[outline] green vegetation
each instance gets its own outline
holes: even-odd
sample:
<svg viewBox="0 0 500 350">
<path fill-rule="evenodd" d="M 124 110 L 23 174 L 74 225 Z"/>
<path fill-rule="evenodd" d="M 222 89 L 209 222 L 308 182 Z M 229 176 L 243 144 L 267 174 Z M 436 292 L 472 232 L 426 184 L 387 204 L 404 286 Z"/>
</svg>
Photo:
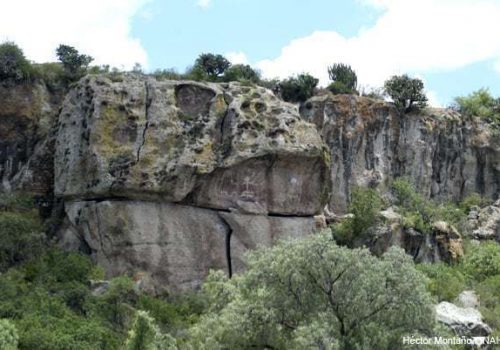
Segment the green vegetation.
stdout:
<svg viewBox="0 0 500 350">
<path fill-rule="evenodd" d="M 67 78 L 74 81 L 82 77 L 87 71 L 89 64 L 93 61 L 92 57 L 84 54 L 80 54 L 77 49 L 71 46 L 61 44 L 56 50 L 57 57 L 61 62 L 66 73 Z"/>
<path fill-rule="evenodd" d="M 16 82 L 29 80 L 33 72 L 31 64 L 25 57 L 23 52 L 14 42 L 5 42 L 0 45 L 0 81 L 9 80 Z"/>
<path fill-rule="evenodd" d="M 129 331 L 127 340 L 125 346 L 125 350 L 162 350 L 177 349 L 176 340 L 171 336 L 167 334 L 162 334 L 158 327 L 156 326 L 155 321 L 146 311 L 138 311 L 134 322 L 130 331 Z"/>
<path fill-rule="evenodd" d="M 371 227 L 375 226 L 379 218 L 379 213 L 382 208 L 383 203 L 382 199 L 377 191 L 373 189 L 361 187 L 355 187 L 352 192 L 349 208 L 348 211 L 355 216 L 347 219 L 341 223 L 332 227 L 335 239 L 341 244 L 352 247 L 357 239 L 363 239 L 366 235 Z"/>
<path fill-rule="evenodd" d="M 418 331 L 427 335 L 433 334 L 435 324 L 430 296 L 426 290 L 423 276 L 414 268 L 413 261 L 400 249 L 392 248 L 380 259 L 373 257 L 367 249 L 350 249 L 336 245 L 330 234 L 324 232 L 301 241 L 285 241 L 272 248 L 258 250 L 248 255 L 248 271 L 229 280 L 222 272 L 212 273 L 203 288 L 208 297 L 210 309 L 190 331 L 192 348 L 199 349 L 314 349 L 360 349 L 364 348 L 384 349 L 399 341 L 402 335 Z"/>
<path fill-rule="evenodd" d="M 481 89 L 474 92 L 467 96 L 459 97 L 455 98 L 454 108 L 464 115 L 471 117 L 478 117 L 490 123 L 496 128 L 500 128 L 500 97 L 495 99 L 487 89 Z"/>
<path fill-rule="evenodd" d="M 298 76 L 289 78 L 280 82 L 279 87 L 280 94 L 284 101 L 291 102 L 304 102 L 308 99 L 313 96 L 316 87 L 319 82 L 319 80 L 308 74 L 299 74 Z"/>
<path fill-rule="evenodd" d="M 260 81 L 260 74 L 249 65 L 238 64 L 230 67 L 226 70 L 222 79 L 227 82 L 236 81 L 253 83 L 255 84 Z"/>
<path fill-rule="evenodd" d="M 38 256 L 43 252 L 45 240 L 44 228 L 39 217 L 38 212 L 34 206 L 34 201 L 32 197 L 27 195 L 0 195 L 0 273 L 17 264 L 34 258 Z"/>
<path fill-rule="evenodd" d="M 17 331 L 13 323 L 8 320 L 4 319 L 0 319 L 0 349 L 5 350 L 18 350 L 18 336 Z"/>
<path fill-rule="evenodd" d="M 467 211 L 467 204 L 460 206 L 453 203 L 441 203 L 424 198 L 421 194 L 417 192 L 413 184 L 404 178 L 399 178 L 394 181 L 392 187 L 396 205 L 398 206 L 398 210 L 403 216 L 405 226 L 413 228 L 420 232 L 428 234 L 432 232 L 432 224 L 437 221 L 445 221 L 455 226 L 460 230 L 464 228 Z M 474 199 L 471 197 L 470 202 Z"/>
<path fill-rule="evenodd" d="M 403 113 L 407 113 L 415 109 L 421 109 L 425 107 L 427 103 L 427 98 L 425 95 L 423 82 L 417 78 L 410 78 L 407 74 L 399 76 L 394 76 L 385 82 L 384 87 L 386 92 L 394 102 L 396 107 Z"/>
<path fill-rule="evenodd" d="M 219 54 L 205 53 L 199 56 L 196 60 L 190 72 L 187 73 L 187 76 L 195 80 L 200 80 L 217 81 L 219 77 L 223 75 L 226 70 L 231 66 L 231 63 L 223 56 Z"/>
<path fill-rule="evenodd" d="M 332 82 L 328 87 L 328 90 L 335 94 L 353 94 L 357 93 L 357 76 L 354 70 L 350 66 L 345 64 L 339 63 L 328 67 L 328 71 L 329 77 Z"/>
</svg>

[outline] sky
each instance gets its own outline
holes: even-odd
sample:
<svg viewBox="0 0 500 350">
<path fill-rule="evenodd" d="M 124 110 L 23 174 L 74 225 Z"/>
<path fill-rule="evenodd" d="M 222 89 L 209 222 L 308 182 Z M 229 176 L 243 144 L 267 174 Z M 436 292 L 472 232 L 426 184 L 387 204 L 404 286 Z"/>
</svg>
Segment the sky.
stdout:
<svg viewBox="0 0 500 350">
<path fill-rule="evenodd" d="M 407 73 L 424 81 L 431 104 L 438 106 L 448 106 L 455 96 L 465 95 L 480 88 L 488 88 L 496 96 L 500 96 L 500 0 L 147 0 L 0 0 L 0 41 L 14 41 L 22 48 L 29 59 L 38 62 L 55 61 L 55 47 L 62 43 L 74 46 L 81 52 L 93 56 L 96 64 L 106 64 L 128 70 L 136 63 L 140 63 L 146 71 L 173 67 L 182 73 L 202 52 L 222 53 L 234 63 L 247 63 L 259 69 L 265 78 L 285 78 L 291 75 L 306 72 L 316 76 L 324 87 L 328 82 L 327 67 L 334 63 L 349 63 L 357 72 L 359 85 L 365 89 L 381 87 L 391 75 Z"/>
</svg>

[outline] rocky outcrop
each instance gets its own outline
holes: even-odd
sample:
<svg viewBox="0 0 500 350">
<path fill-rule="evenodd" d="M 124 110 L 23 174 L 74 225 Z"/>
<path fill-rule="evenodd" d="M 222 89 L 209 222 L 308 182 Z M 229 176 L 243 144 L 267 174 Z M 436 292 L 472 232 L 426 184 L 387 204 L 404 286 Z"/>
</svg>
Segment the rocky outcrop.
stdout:
<svg viewBox="0 0 500 350">
<path fill-rule="evenodd" d="M 470 236 L 475 239 L 484 240 L 496 240 L 500 243 L 500 199 L 493 204 L 480 209 L 481 208 L 475 208 L 469 212 L 468 223 L 470 230 Z"/>
<path fill-rule="evenodd" d="M 369 230 L 368 235 L 358 245 L 367 245 L 373 253 L 380 256 L 392 246 L 398 246 L 402 248 L 419 263 L 433 263 L 442 261 L 450 263 L 457 263 L 463 256 L 463 244 L 462 237 L 455 227 L 443 221 L 435 222 L 432 226 L 432 232 L 428 234 L 420 232 L 411 227 L 405 227 L 403 217 L 393 210 L 395 208 L 390 208 L 381 212 L 381 223 Z"/>
<path fill-rule="evenodd" d="M 329 197 L 329 153 L 314 125 L 301 120 L 296 106 L 282 102 L 265 88 L 244 86 L 236 83 L 224 84 L 167 81 L 159 82 L 151 78 L 125 75 L 121 81 L 113 81 L 103 76 L 90 76 L 81 80 L 66 98 L 59 120 L 55 157 L 55 194 L 65 200 L 66 219 L 60 231 L 61 244 L 69 249 L 78 249 L 89 252 L 104 267 L 108 275 L 145 273 L 150 275 L 156 291 L 176 291 L 197 288 L 210 269 L 225 269 L 229 275 L 244 268 L 243 253 L 260 245 L 268 246 L 285 237 L 302 237 L 313 232 L 316 226 L 315 215 L 320 213 Z"/>
<path fill-rule="evenodd" d="M 53 128 L 56 121 L 63 96 L 63 91 L 50 91 L 46 85 L 40 82 L 31 84 L 11 85 L 0 85 L 0 192 L 25 191 L 40 195 L 51 194 L 54 182 L 53 174 L 54 135 Z"/>
<path fill-rule="evenodd" d="M 472 337 L 487 337 L 492 333 L 492 329 L 488 325 L 483 322 L 481 313 L 478 311 L 479 301 L 477 297 L 473 291 L 465 291 L 460 294 L 457 302 L 460 306 L 447 302 L 441 302 L 436 307 L 436 318 L 438 322 L 440 322 L 449 327 L 459 336 Z"/>
<path fill-rule="evenodd" d="M 406 176 L 415 184 L 419 192 L 430 198 L 449 200 L 459 200 L 469 194 L 476 192 L 490 198 L 498 198 L 500 189 L 500 140 L 485 125 L 473 120 L 466 120 L 457 113 L 450 110 L 430 108 L 423 112 L 400 116 L 394 107 L 383 101 L 358 96 L 326 94 L 312 98 L 301 107 L 301 114 L 305 120 L 315 123 L 332 153 L 331 179 L 334 185 L 330 205 L 331 209 L 336 212 L 345 212 L 352 186 L 376 186 L 383 192 L 387 189 L 393 179 L 397 177 Z"/>
</svg>

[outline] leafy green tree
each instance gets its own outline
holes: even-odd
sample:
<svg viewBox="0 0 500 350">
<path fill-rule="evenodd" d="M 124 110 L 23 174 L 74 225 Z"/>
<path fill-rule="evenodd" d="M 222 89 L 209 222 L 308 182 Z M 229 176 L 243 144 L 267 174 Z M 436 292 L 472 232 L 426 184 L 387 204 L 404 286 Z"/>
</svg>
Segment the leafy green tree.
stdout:
<svg viewBox="0 0 500 350">
<path fill-rule="evenodd" d="M 284 241 L 273 247 L 252 252 L 247 258 L 248 268 L 246 272 L 229 279 L 221 272 L 212 273 L 203 287 L 209 299 L 210 310 L 190 331 L 190 347 L 196 349 L 328 349 L 389 349 L 391 345 L 400 343 L 402 335 L 413 333 L 432 335 L 435 324 L 431 297 L 426 290 L 424 276 L 415 269 L 412 259 L 399 248 L 392 248 L 380 259 L 375 257 L 366 249 L 350 249 L 338 246 L 329 233 L 323 232 L 301 241 Z"/>
<path fill-rule="evenodd" d="M 349 206 L 349 212 L 353 214 L 354 216 L 333 227 L 333 230 L 335 238 L 339 243 L 352 247 L 356 238 L 363 238 L 367 231 L 377 223 L 383 202 L 382 199 L 377 191 L 373 189 L 360 187 L 357 187 L 353 189 Z"/>
<path fill-rule="evenodd" d="M 231 63 L 223 56 L 219 54 L 205 53 L 199 56 L 196 60 L 194 65 L 192 69 L 193 74 L 202 74 L 201 78 L 206 77 L 206 79 L 200 79 L 203 80 L 209 80 L 214 81 L 218 79 L 230 66 L 231 68 Z"/>
<path fill-rule="evenodd" d="M 18 350 L 18 336 L 16 328 L 13 323 L 8 320 L 4 319 L 0 319 L 0 349 L 5 350 Z"/>
<path fill-rule="evenodd" d="M 291 77 L 279 83 L 279 91 L 284 101 L 291 102 L 304 102 L 308 99 L 313 96 L 316 87 L 319 82 L 319 80 L 312 76 L 308 74 L 304 73 L 299 75 L 295 77 Z"/>
<path fill-rule="evenodd" d="M 4 80 L 8 80 L 19 81 L 29 78 L 32 70 L 30 62 L 26 59 L 22 50 L 15 43 L 11 42 L 5 42 L 0 45 L 0 81 Z"/>
<path fill-rule="evenodd" d="M 56 54 L 58 58 L 61 62 L 67 74 L 69 79 L 78 79 L 85 74 L 87 70 L 89 65 L 93 60 L 91 56 L 79 53 L 77 49 L 71 46 L 61 44 L 56 50 Z"/>
<path fill-rule="evenodd" d="M 491 94 L 488 89 L 480 89 L 474 92 L 469 95 L 455 98 L 453 107 L 461 113 L 468 116 L 477 117 L 481 118 L 490 122 L 496 126 L 500 126 L 500 98 L 494 98 Z"/>
<path fill-rule="evenodd" d="M 259 82 L 260 78 L 260 74 L 249 65 L 240 64 L 236 64 L 228 68 L 224 73 L 223 80 L 227 82 L 236 81 L 241 81 L 255 83 Z"/>
<path fill-rule="evenodd" d="M 384 87 L 386 92 L 394 102 L 397 108 L 402 112 L 407 113 L 411 111 L 415 108 L 419 109 L 424 108 L 427 104 L 427 98 L 424 91 L 424 84 L 419 78 L 412 78 L 405 74 L 400 76 L 394 76 L 385 82 Z"/>
<path fill-rule="evenodd" d="M 125 346 L 125 350 L 172 350 L 177 349 L 176 340 L 168 334 L 162 334 L 157 326 L 156 327 L 155 320 L 145 311 L 138 311 L 136 314 L 135 320 L 129 332 Z"/>
<path fill-rule="evenodd" d="M 356 93 L 357 85 L 357 76 L 354 70 L 348 65 L 340 63 L 336 63 L 329 67 L 328 66 L 328 71 L 329 77 L 332 82 L 328 88 L 332 93 L 337 94 L 349 94 Z"/>
</svg>

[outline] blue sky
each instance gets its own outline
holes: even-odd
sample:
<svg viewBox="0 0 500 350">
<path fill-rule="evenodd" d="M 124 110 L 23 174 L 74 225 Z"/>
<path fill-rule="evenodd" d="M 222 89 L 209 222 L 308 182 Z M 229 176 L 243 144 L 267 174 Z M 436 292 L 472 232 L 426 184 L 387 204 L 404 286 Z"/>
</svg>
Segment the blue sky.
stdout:
<svg viewBox="0 0 500 350">
<path fill-rule="evenodd" d="M 127 69 L 139 61 L 149 72 L 158 68 L 175 68 L 181 72 L 193 62 L 201 52 L 223 53 L 235 63 L 248 63 L 260 70 L 265 78 L 284 77 L 302 72 L 308 72 L 318 77 L 323 85 L 328 83 L 326 68 L 330 63 L 341 62 L 351 64 L 357 72 L 360 85 L 365 88 L 381 87 L 385 79 L 394 74 L 408 73 L 424 80 L 431 102 L 436 105 L 448 105 L 454 96 L 467 94 L 482 87 L 488 87 L 494 95 L 500 96 L 500 0 L 218 0 L 79 0 L 20 0 L 14 1 L 0 0 L 2 7 L 0 14 L 0 40 L 12 40 L 19 44 L 30 59 L 39 62 L 55 60 L 54 49 L 60 43 L 67 43 L 94 57 L 97 64 L 106 64 Z"/>
</svg>

